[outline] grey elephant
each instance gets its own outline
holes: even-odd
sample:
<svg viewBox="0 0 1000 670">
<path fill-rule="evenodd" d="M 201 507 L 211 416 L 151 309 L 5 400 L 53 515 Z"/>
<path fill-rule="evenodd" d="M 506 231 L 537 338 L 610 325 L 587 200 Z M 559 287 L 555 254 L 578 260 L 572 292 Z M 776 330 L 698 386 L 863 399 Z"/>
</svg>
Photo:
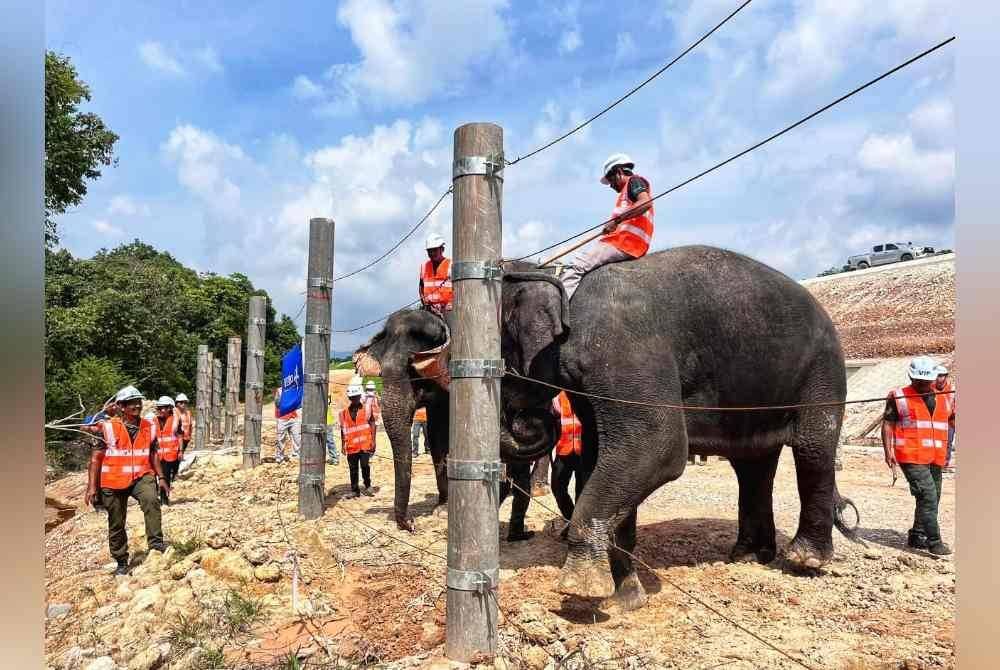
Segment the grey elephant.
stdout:
<svg viewBox="0 0 1000 670">
<path fill-rule="evenodd" d="M 557 588 L 564 593 L 608 599 L 625 609 L 641 607 L 647 600 L 629 553 L 636 547 L 636 507 L 656 489 L 682 475 L 689 453 L 726 456 L 739 482 L 738 529 L 730 559 L 770 562 L 777 554 L 772 498 L 774 476 L 783 445 L 792 448 L 801 506 L 797 532 L 785 551 L 791 564 L 815 569 L 833 558 L 833 524 L 848 534 L 837 511 L 847 502 L 836 490 L 834 462 L 843 415 L 846 381 L 842 348 L 830 318 L 807 290 L 783 274 L 743 255 L 708 246 L 688 246 L 650 254 L 637 260 L 605 266 L 586 275 L 569 306 L 560 282 L 524 262 L 506 265 L 502 293 L 501 353 L 512 374 L 503 378 L 502 458 L 508 461 L 533 460 L 550 446 L 558 430 L 548 407 L 557 390 L 524 377 L 604 398 L 628 398 L 634 405 L 570 393 L 572 405 L 583 426 L 584 453 L 592 471 L 573 513 L 568 552 Z M 690 411 L 668 408 L 663 404 L 730 407 L 815 404 L 832 405 L 740 412 Z"/>
<path fill-rule="evenodd" d="M 435 471 L 439 505 L 447 503 L 448 489 L 446 459 L 449 447 L 449 394 L 441 380 L 446 368 L 448 333 L 444 320 L 429 311 L 416 309 L 399 311 L 390 316 L 382 330 L 354 353 L 354 361 L 360 372 L 367 375 L 381 375 L 383 380 L 381 403 L 382 419 L 392 447 L 394 462 L 394 516 L 398 529 L 413 531 L 413 525 L 408 515 L 413 465 L 410 438 L 410 429 L 414 411 L 420 406 L 427 409 L 427 444 L 430 450 Z M 528 494 L 512 489 L 508 481 L 500 487 L 500 501 L 513 494 L 508 541 L 527 540 L 534 534 L 523 526 L 529 500 Z M 531 488 L 531 462 L 519 461 L 510 464 L 509 474 L 523 491 Z M 548 463 L 545 458 L 535 460 Z"/>
</svg>

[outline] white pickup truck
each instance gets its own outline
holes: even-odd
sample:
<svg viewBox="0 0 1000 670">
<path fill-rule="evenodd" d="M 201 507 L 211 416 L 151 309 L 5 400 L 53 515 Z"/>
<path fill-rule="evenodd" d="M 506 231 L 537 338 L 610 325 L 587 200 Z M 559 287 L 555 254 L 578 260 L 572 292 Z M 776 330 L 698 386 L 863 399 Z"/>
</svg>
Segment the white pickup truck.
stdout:
<svg viewBox="0 0 1000 670">
<path fill-rule="evenodd" d="M 928 249 L 933 253 L 933 249 L 925 247 L 918 247 L 909 242 L 892 242 L 873 246 L 871 252 L 852 256 L 847 259 L 847 267 L 852 270 L 865 268 L 897 262 L 913 260 L 925 255 Z"/>
</svg>

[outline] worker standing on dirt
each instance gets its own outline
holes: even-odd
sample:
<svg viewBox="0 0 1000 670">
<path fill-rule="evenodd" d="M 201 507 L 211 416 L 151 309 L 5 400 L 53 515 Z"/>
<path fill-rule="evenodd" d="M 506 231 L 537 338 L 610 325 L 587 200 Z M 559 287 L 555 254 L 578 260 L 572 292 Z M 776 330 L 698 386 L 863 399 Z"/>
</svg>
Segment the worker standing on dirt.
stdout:
<svg viewBox="0 0 1000 670">
<path fill-rule="evenodd" d="M 326 439 L 327 447 L 327 463 L 331 465 L 339 465 L 339 452 L 335 445 L 334 434 L 336 426 L 336 420 L 333 413 L 333 408 L 332 397 L 328 392 L 327 401 Z"/>
<path fill-rule="evenodd" d="M 625 153 L 616 153 L 609 157 L 603 165 L 601 183 L 607 185 L 618 194 L 610 219 L 604 227 L 604 233 L 593 247 L 577 254 L 566 268 L 561 278 L 567 294 L 567 300 L 571 298 L 585 274 L 603 265 L 639 258 L 646 254 L 652 241 L 654 229 L 654 212 L 648 180 L 633 173 L 634 163 Z"/>
<path fill-rule="evenodd" d="M 552 402 L 554 412 L 559 415 L 561 428 L 560 437 L 556 445 L 556 457 L 552 464 L 551 475 L 551 489 L 561 514 L 566 520 L 571 519 L 575 508 L 574 500 L 579 498 L 586 483 L 587 475 L 582 467 L 582 425 L 574 413 L 568 396 L 563 390 Z M 575 477 L 575 496 L 570 498 L 569 489 L 570 479 Z M 563 537 L 565 537 L 569 527 L 568 524 L 563 530 Z"/>
<path fill-rule="evenodd" d="M 172 486 L 179 469 L 181 454 L 181 444 L 183 436 L 183 428 L 175 411 L 175 401 L 168 396 L 161 396 L 156 403 L 156 412 L 155 421 L 157 448 L 157 452 L 162 468 L 163 474 L 168 486 Z M 161 502 L 169 505 L 169 499 L 161 495 Z"/>
<path fill-rule="evenodd" d="M 886 463 L 891 469 L 898 463 L 909 484 L 911 493 L 916 500 L 913 526 L 908 533 L 908 547 L 924 549 L 935 555 L 948 555 L 953 551 L 943 542 L 937 517 L 942 485 L 942 470 L 947 458 L 948 427 L 954 416 L 952 406 L 935 394 L 936 364 L 928 357 L 922 356 L 912 359 L 908 371 L 910 385 L 892 390 L 888 396 L 881 430 Z"/>
<path fill-rule="evenodd" d="M 948 471 L 954 471 L 951 461 L 954 451 L 956 394 L 954 386 L 949 379 L 949 370 L 943 365 L 938 365 L 935 370 L 937 377 L 935 383 L 935 390 L 940 394 L 936 397 L 949 404 L 949 409 L 951 417 L 949 421 L 948 436 L 948 447 L 945 470 Z"/>
<path fill-rule="evenodd" d="M 502 482 L 500 488 L 500 503 L 502 504 L 508 494 L 513 495 L 507 540 L 509 542 L 515 542 L 527 540 L 534 536 L 534 531 L 525 529 L 525 522 L 526 512 L 530 504 L 531 472 L 531 463 L 510 463 L 507 467 L 507 472 L 514 485 L 506 481 Z"/>
<path fill-rule="evenodd" d="M 148 550 L 164 552 L 165 548 L 162 532 L 160 503 L 157 489 L 169 494 L 169 485 L 164 477 L 157 451 L 156 425 L 141 417 L 143 395 L 132 385 L 119 390 L 116 398 L 120 415 L 103 422 L 103 439 L 93 451 L 89 467 L 86 500 L 93 506 L 100 502 L 108 513 L 108 535 L 110 552 L 117 564 L 115 575 L 128 575 L 128 546 L 126 528 L 126 514 L 128 497 L 136 499 L 143 512 Z"/>
<path fill-rule="evenodd" d="M 432 234 L 427 237 L 425 244 L 428 260 L 422 264 L 418 287 L 422 307 L 438 314 L 447 320 L 452 309 L 453 297 L 453 290 L 450 272 L 451 262 L 444 254 L 445 240 L 440 235 Z"/>
<path fill-rule="evenodd" d="M 415 412 L 412 419 L 411 428 L 411 440 L 412 456 L 419 456 L 419 443 L 421 432 L 423 435 L 425 454 L 430 452 L 427 440 L 427 430 L 426 426 L 427 418 L 427 412 L 425 407 L 419 407 Z"/>
<path fill-rule="evenodd" d="M 374 417 L 370 414 L 363 401 L 364 390 L 360 384 L 352 384 L 347 387 L 346 394 L 351 403 L 340 412 L 340 425 L 342 449 L 348 460 L 351 489 L 350 498 L 358 498 L 362 492 L 359 488 L 359 467 L 364 483 L 364 495 L 370 496 L 374 495 L 371 488 L 370 458 L 375 449 Z"/>
<path fill-rule="evenodd" d="M 193 424 L 192 415 L 188 407 L 189 401 L 185 393 L 179 393 L 174 400 L 174 404 L 175 408 L 174 412 L 177 417 L 176 421 L 180 424 L 182 430 L 181 441 L 181 455 L 185 453 L 192 436 L 192 430 Z"/>
<path fill-rule="evenodd" d="M 284 448 L 286 438 L 291 440 L 292 446 L 290 459 L 299 459 L 301 440 L 301 418 L 298 410 L 294 409 L 278 416 L 278 410 L 281 394 L 281 388 L 277 387 L 274 392 L 274 402 L 277 425 L 277 437 L 275 461 L 280 464 L 285 461 Z"/>
</svg>

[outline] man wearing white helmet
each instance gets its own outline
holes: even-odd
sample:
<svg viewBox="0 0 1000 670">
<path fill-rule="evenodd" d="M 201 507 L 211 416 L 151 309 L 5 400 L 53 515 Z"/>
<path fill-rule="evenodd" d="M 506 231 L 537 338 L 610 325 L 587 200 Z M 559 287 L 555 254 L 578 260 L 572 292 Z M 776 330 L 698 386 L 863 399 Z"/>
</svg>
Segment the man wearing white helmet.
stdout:
<svg viewBox="0 0 1000 670">
<path fill-rule="evenodd" d="M 178 473 L 181 455 L 181 444 L 183 436 L 183 428 L 178 416 L 175 411 L 175 401 L 168 396 L 161 396 L 155 404 L 156 412 L 154 419 L 157 441 L 157 453 L 161 463 L 163 474 L 168 486 L 172 486 L 172 482 Z M 161 495 L 161 502 L 169 505 L 169 500 L 165 495 Z"/>
<path fill-rule="evenodd" d="M 290 459 L 299 459 L 301 444 L 301 419 L 300 412 L 294 409 L 284 414 L 278 415 L 278 409 L 282 392 L 280 387 L 276 387 L 274 393 L 274 402 L 277 427 L 277 437 L 275 457 L 275 463 L 281 463 L 285 461 L 284 447 L 287 439 L 291 440 L 292 446 Z"/>
<path fill-rule="evenodd" d="M 371 488 L 370 458 L 375 449 L 375 428 L 374 419 L 363 402 L 364 388 L 353 378 L 345 392 L 351 403 L 341 411 L 339 419 L 341 436 L 342 452 L 347 455 L 351 487 L 351 494 L 347 497 L 356 498 L 363 492 L 359 489 L 359 467 L 364 481 L 364 495 L 370 496 L 374 495 Z"/>
<path fill-rule="evenodd" d="M 639 258 L 646 254 L 651 243 L 654 230 L 654 212 L 650 194 L 650 184 L 646 178 L 633 174 L 634 163 L 625 153 L 615 153 L 604 162 L 600 182 L 608 186 L 618 194 L 609 221 L 604 227 L 604 234 L 589 250 L 578 252 L 564 272 L 562 280 L 568 298 L 572 297 L 585 274 L 603 265 Z"/>
<path fill-rule="evenodd" d="M 450 314 L 452 309 L 453 295 L 452 282 L 450 272 L 451 261 L 444 254 L 445 239 L 437 234 L 431 234 L 426 239 L 425 246 L 427 251 L 428 259 L 421 267 L 418 288 L 421 303 L 424 308 L 433 311 L 443 317 Z"/>
<path fill-rule="evenodd" d="M 179 393 L 175 399 L 175 414 L 182 429 L 181 448 L 181 454 L 183 455 L 191 439 L 193 423 L 192 416 L 188 406 L 189 400 L 185 393 Z"/>
<path fill-rule="evenodd" d="M 954 450 L 955 422 L 954 416 L 956 403 L 955 398 L 956 396 L 954 386 L 949 379 L 949 370 L 943 365 L 938 365 L 935 370 L 937 377 L 935 384 L 935 390 L 941 393 L 937 397 L 944 402 L 949 403 L 951 418 L 949 423 L 948 442 L 948 449 L 945 470 L 950 472 L 954 470 L 951 463 Z"/>
<path fill-rule="evenodd" d="M 947 458 L 948 427 L 954 417 L 953 406 L 936 393 L 934 386 L 937 379 L 936 363 L 927 356 L 912 359 L 908 372 L 911 384 L 892 390 L 888 396 L 881 430 L 886 463 L 892 469 L 898 464 L 909 484 L 911 493 L 916 500 L 913 526 L 908 533 L 908 547 L 924 549 L 935 555 L 947 555 L 953 552 L 942 540 L 937 517 L 942 484 L 941 472 Z"/>
<path fill-rule="evenodd" d="M 117 563 L 116 575 L 128 575 L 128 540 L 126 530 L 126 510 L 129 496 L 136 499 L 144 515 L 147 546 L 150 551 L 164 551 L 160 502 L 157 489 L 168 495 L 170 488 L 164 476 L 157 448 L 157 429 L 155 423 L 141 417 L 143 394 L 133 386 L 128 386 L 117 392 L 118 415 L 102 422 L 102 439 L 93 452 L 88 470 L 88 482 L 85 499 L 93 506 L 100 502 L 108 513 L 108 537 L 110 553 Z"/>
</svg>

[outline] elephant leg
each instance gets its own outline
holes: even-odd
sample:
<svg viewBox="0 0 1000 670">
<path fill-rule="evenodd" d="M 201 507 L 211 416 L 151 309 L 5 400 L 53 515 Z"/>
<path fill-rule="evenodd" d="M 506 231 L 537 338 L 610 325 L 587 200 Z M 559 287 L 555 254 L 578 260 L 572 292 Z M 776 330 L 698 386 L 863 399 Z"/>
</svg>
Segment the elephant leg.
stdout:
<svg viewBox="0 0 1000 670">
<path fill-rule="evenodd" d="M 439 495 L 438 500 L 438 505 L 443 505 L 447 503 L 448 497 L 447 459 L 449 445 L 448 424 L 447 416 L 443 417 L 436 417 L 437 420 L 428 423 L 427 439 L 429 440 L 432 459 L 434 466 L 436 483 Z"/>
<path fill-rule="evenodd" d="M 840 428 L 839 409 L 821 408 L 812 408 L 804 411 L 793 445 L 792 444 L 801 509 L 798 528 L 795 536 L 786 550 L 786 556 L 791 564 L 804 568 L 819 568 L 833 557 L 832 531 L 834 518 L 835 480 L 835 457 Z"/>
<path fill-rule="evenodd" d="M 631 555 L 636 547 L 636 528 L 637 510 L 633 509 L 619 525 L 615 534 L 614 546 L 608 551 L 612 575 L 615 585 L 615 593 L 609 600 L 607 604 L 625 611 L 629 611 L 641 608 L 645 605 L 648 599 L 645 591 L 639 579 Z"/>
<path fill-rule="evenodd" d="M 543 496 L 548 492 L 549 486 L 550 454 L 547 454 L 536 461 L 532 470 L 531 479 L 531 493 L 532 497 L 539 497 Z"/>
<path fill-rule="evenodd" d="M 652 408 L 631 410 L 624 422 L 621 408 L 607 408 L 608 416 L 600 418 L 614 427 L 615 441 L 614 448 L 605 448 L 611 441 L 602 435 L 597 463 L 576 503 L 568 536 L 569 551 L 561 573 L 557 589 L 564 593 L 603 599 L 615 594 L 616 581 L 609 563 L 609 546 L 612 532 L 619 533 L 619 524 L 623 524 L 645 498 L 663 484 L 679 477 L 683 470 L 687 447 L 685 428 L 679 412 Z M 625 527 L 625 545 L 634 546 L 634 518 Z M 621 571 L 619 575 L 624 583 L 632 572 L 616 553 Z"/>
<path fill-rule="evenodd" d="M 767 564 L 776 557 L 776 531 L 774 522 L 772 498 L 774 478 L 781 451 L 780 447 L 763 458 L 753 460 L 736 458 L 730 458 L 730 463 L 736 473 L 739 485 L 739 524 L 737 540 L 730 552 L 729 560 L 734 562 L 747 561 L 756 561 Z"/>
</svg>

